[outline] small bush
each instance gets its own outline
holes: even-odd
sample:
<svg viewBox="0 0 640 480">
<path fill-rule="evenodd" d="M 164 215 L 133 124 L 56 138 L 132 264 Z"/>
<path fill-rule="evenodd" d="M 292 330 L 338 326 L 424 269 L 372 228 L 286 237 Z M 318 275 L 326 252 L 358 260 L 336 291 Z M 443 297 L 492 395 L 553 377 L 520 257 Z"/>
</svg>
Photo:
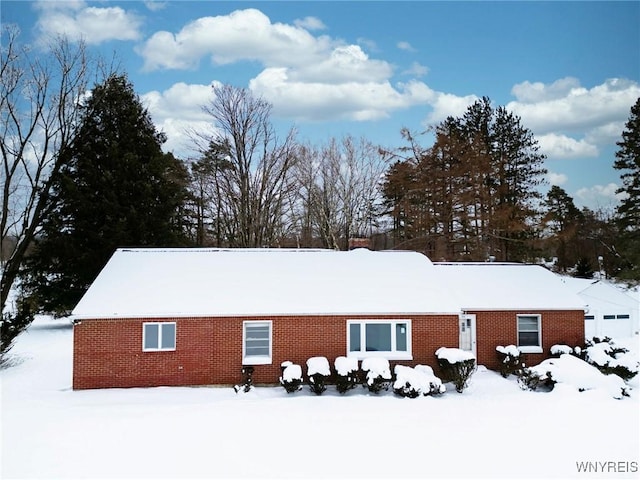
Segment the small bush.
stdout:
<svg viewBox="0 0 640 480">
<path fill-rule="evenodd" d="M 396 379 L 393 385 L 394 393 L 402 397 L 415 398 L 421 395 L 434 395 L 443 393 L 446 390 L 440 379 L 433 374 L 433 370 L 428 366 L 418 365 L 414 368 L 401 365 L 396 365 L 394 371 Z"/>
<path fill-rule="evenodd" d="M 342 394 L 346 393 L 349 390 L 354 388 L 359 383 L 358 372 L 358 359 L 341 356 L 336 358 L 334 364 L 336 372 L 336 387 L 338 392 Z"/>
<path fill-rule="evenodd" d="M 253 382 L 252 377 L 254 370 L 254 366 L 243 366 L 241 370 L 242 376 L 242 381 L 240 384 L 233 386 L 236 393 L 242 391 L 245 393 L 249 392 L 253 387 Z"/>
<path fill-rule="evenodd" d="M 614 398 L 619 399 L 628 395 L 628 388 L 622 379 L 615 374 L 605 375 L 594 366 L 570 354 L 563 354 L 556 358 L 550 358 L 545 360 L 538 365 L 524 369 L 523 375 L 519 379 L 519 383 L 522 389 L 535 390 L 542 386 L 552 390 L 556 384 L 562 384 L 567 387 L 573 388 L 580 392 L 591 390 L 600 390 L 609 394 Z"/>
<path fill-rule="evenodd" d="M 616 374 L 626 381 L 630 380 L 637 375 L 640 369 L 640 363 L 637 357 L 632 354 L 625 348 L 617 346 L 611 338 L 607 337 L 601 339 L 595 336 L 592 341 L 588 341 L 584 350 L 584 360 L 597 368 L 606 375 Z"/>
<path fill-rule="evenodd" d="M 388 390 L 392 377 L 389 362 L 387 359 L 376 357 L 368 357 L 363 360 L 361 368 L 365 375 L 365 380 L 363 386 L 366 386 L 370 392 L 378 394 L 382 390 Z"/>
<path fill-rule="evenodd" d="M 519 375 L 524 365 L 524 355 L 519 351 L 515 345 L 509 345 L 507 346 L 497 346 L 496 351 L 500 359 L 500 373 L 502 377 L 507 378 L 509 375 L 514 374 Z"/>
<path fill-rule="evenodd" d="M 556 344 L 551 347 L 550 352 L 551 356 L 558 358 L 560 355 L 565 354 L 574 354 L 575 352 L 573 348 L 567 345 L 561 344 Z"/>
<path fill-rule="evenodd" d="M 281 364 L 282 373 L 279 380 L 281 385 L 284 387 L 287 393 L 293 393 L 302 389 L 303 380 L 302 375 L 302 368 L 298 365 L 288 361 Z"/>
<path fill-rule="evenodd" d="M 311 391 L 317 395 L 321 395 L 326 389 L 326 379 L 331 375 L 329 363 L 326 357 L 313 357 L 307 360 L 307 374 Z"/>
<path fill-rule="evenodd" d="M 461 393 L 468 385 L 469 380 L 476 368 L 476 363 L 475 358 L 471 352 L 455 348 L 450 348 L 442 347 L 435 351 L 441 369 L 446 380 L 453 383 L 457 392 Z"/>
</svg>

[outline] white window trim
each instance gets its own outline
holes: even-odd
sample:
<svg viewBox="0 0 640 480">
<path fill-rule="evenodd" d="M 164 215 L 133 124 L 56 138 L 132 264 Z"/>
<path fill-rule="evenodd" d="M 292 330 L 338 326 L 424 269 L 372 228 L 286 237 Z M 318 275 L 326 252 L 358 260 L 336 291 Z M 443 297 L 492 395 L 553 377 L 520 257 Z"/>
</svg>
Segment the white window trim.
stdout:
<svg viewBox="0 0 640 480">
<path fill-rule="evenodd" d="M 145 352 L 170 351 L 175 351 L 177 344 L 177 327 L 176 322 L 143 322 L 143 326 L 142 329 L 143 333 L 142 337 L 142 350 Z M 174 324 L 174 347 L 170 348 L 162 348 L 162 325 L 166 324 Z M 158 348 L 145 348 L 146 340 L 146 325 L 158 325 Z"/>
<path fill-rule="evenodd" d="M 516 314 L 516 329 L 517 341 L 519 344 L 519 317 L 537 317 L 538 327 L 538 346 L 522 346 L 518 345 L 518 350 L 522 353 L 543 353 L 544 351 L 542 345 L 542 319 L 540 314 Z"/>
<path fill-rule="evenodd" d="M 352 358 L 356 358 L 360 360 L 370 357 L 378 357 L 385 358 L 389 360 L 413 360 L 412 351 L 412 334 L 411 319 L 353 319 L 347 320 L 346 331 L 347 329 L 346 356 Z M 388 352 L 378 351 L 368 351 L 364 350 L 356 351 L 350 351 L 351 338 L 350 327 L 353 324 L 360 324 L 360 342 L 361 348 L 366 348 L 366 334 L 363 325 L 372 323 L 391 324 L 391 343 L 393 350 Z M 407 325 L 407 351 L 399 351 L 395 350 L 396 342 L 396 330 L 395 325 L 400 323 Z"/>
<path fill-rule="evenodd" d="M 242 365 L 264 365 L 272 363 L 272 357 L 273 337 L 272 320 L 251 320 L 249 321 L 243 321 L 242 342 Z M 246 329 L 248 325 L 258 326 L 259 325 L 268 325 L 269 329 L 269 355 L 252 355 L 248 356 L 246 353 Z"/>
</svg>

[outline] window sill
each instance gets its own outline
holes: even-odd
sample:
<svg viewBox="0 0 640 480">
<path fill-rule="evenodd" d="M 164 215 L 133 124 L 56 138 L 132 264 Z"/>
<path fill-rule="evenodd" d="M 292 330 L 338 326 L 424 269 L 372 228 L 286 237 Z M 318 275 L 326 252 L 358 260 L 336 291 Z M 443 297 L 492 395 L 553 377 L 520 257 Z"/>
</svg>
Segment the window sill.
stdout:
<svg viewBox="0 0 640 480">
<path fill-rule="evenodd" d="M 272 358 L 267 356 L 249 356 L 243 358 L 242 363 L 244 365 L 264 365 L 271 364 L 272 362 Z"/>
<path fill-rule="evenodd" d="M 144 349 L 143 347 L 143 352 L 171 352 L 176 351 L 176 348 L 162 348 Z"/>
<path fill-rule="evenodd" d="M 519 346 L 518 349 L 521 353 L 544 353 L 542 347 L 534 346 Z"/>
<path fill-rule="evenodd" d="M 348 352 L 347 355 L 348 358 L 355 358 L 359 360 L 362 360 L 366 358 L 385 358 L 391 361 L 412 361 L 413 357 L 411 353 L 405 352 L 382 352 L 376 351 L 374 352 Z"/>
</svg>

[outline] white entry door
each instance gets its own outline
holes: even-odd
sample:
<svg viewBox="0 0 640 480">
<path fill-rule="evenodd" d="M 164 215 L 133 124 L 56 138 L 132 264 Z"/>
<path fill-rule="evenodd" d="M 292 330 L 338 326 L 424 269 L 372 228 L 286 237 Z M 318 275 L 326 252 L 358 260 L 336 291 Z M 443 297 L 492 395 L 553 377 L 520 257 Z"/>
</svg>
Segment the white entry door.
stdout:
<svg viewBox="0 0 640 480">
<path fill-rule="evenodd" d="M 459 349 L 470 351 L 477 357 L 476 346 L 476 314 L 462 314 L 459 318 Z"/>
</svg>

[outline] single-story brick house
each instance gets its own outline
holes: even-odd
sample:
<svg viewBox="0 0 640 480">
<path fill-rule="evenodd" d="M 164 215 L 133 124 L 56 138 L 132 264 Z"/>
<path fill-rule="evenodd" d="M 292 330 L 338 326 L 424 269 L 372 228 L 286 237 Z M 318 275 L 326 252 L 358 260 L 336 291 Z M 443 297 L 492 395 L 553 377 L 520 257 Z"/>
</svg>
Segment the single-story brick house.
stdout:
<svg viewBox="0 0 640 480">
<path fill-rule="evenodd" d="M 551 273 L 539 267 L 513 266 L 495 278 L 492 269 L 462 271 L 463 279 L 454 275 L 455 264 L 433 264 L 426 256 L 413 252 L 355 250 L 351 251 L 268 249 L 144 249 L 118 249 L 73 311 L 74 325 L 73 389 L 171 385 L 231 385 L 240 382 L 242 366 L 254 366 L 253 380 L 256 384 L 277 382 L 282 361 L 289 360 L 302 365 L 312 356 L 336 357 L 346 355 L 360 359 L 380 355 L 395 363 L 436 365 L 435 350 L 442 346 L 467 348 L 476 352 L 479 363 L 496 368 L 496 344 L 515 344 L 541 358 L 554 343 L 580 343 L 584 336 L 584 310 L 580 299 Z M 509 281 L 508 275 L 517 271 L 518 281 Z M 469 273 L 477 271 L 475 289 Z M 484 298 L 480 292 L 491 292 L 491 302 Z M 513 291 L 518 284 L 518 296 Z"/>
</svg>

